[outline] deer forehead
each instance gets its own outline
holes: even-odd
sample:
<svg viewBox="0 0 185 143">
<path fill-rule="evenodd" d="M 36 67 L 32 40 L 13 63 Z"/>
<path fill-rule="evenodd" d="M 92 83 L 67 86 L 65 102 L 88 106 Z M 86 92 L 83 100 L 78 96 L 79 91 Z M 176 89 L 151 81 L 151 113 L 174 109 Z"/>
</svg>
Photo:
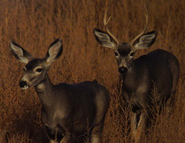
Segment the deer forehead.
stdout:
<svg viewBox="0 0 185 143">
<path fill-rule="evenodd" d="M 132 45 L 128 43 L 122 43 L 118 45 L 117 49 L 118 53 L 122 56 L 126 56 L 130 54 L 129 53 L 132 51 Z"/>
<path fill-rule="evenodd" d="M 25 67 L 27 70 L 32 70 L 38 67 L 42 67 L 43 63 L 43 60 L 39 59 L 35 59 L 31 60 Z"/>
</svg>

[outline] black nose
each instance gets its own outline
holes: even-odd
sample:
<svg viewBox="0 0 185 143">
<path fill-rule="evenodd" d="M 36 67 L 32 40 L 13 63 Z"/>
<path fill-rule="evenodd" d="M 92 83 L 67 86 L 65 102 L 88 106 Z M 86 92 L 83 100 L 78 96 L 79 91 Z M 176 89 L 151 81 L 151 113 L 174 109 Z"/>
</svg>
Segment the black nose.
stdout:
<svg viewBox="0 0 185 143">
<path fill-rule="evenodd" d="M 121 74 L 125 74 L 128 70 L 128 68 L 126 67 L 119 67 L 118 70 Z"/>
<path fill-rule="evenodd" d="M 27 86 L 27 82 L 25 81 L 20 81 L 20 82 L 19 84 L 22 89 L 24 87 Z"/>
</svg>

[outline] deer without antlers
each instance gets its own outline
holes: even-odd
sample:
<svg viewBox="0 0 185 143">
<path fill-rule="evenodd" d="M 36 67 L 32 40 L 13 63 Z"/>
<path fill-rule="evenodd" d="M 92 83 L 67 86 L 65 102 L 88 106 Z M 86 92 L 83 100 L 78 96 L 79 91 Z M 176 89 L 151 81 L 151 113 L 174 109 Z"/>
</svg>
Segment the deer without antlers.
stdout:
<svg viewBox="0 0 185 143">
<path fill-rule="evenodd" d="M 148 22 L 148 13 L 146 13 L 146 23 L 145 27 L 141 33 L 137 36 L 129 43 L 124 42 L 120 43 L 115 37 L 108 29 L 107 25 L 110 19 L 110 17 L 106 21 L 107 15 L 107 9 L 104 15 L 104 24 L 107 32 L 102 31 L 98 29 L 94 29 L 94 33 L 95 37 L 99 44 L 100 44 L 104 47 L 110 48 L 114 50 L 118 65 L 118 70 L 122 76 L 123 81 L 122 88 L 122 92 L 123 98 L 127 106 L 131 107 L 132 110 L 131 115 L 131 127 L 132 137 L 135 142 L 138 142 L 141 136 L 142 131 L 144 131 L 144 128 L 148 126 L 149 120 L 150 115 L 151 117 L 151 111 L 152 101 L 154 96 L 158 96 L 157 98 L 162 104 L 161 106 L 165 104 L 169 98 L 174 96 L 179 77 L 179 63 L 176 57 L 171 53 L 161 49 L 154 50 L 146 55 L 143 55 L 136 59 L 134 59 L 135 53 L 140 49 L 146 49 L 150 47 L 155 41 L 157 34 L 155 31 L 150 31 L 152 32 L 145 33 L 147 28 Z M 153 96 L 154 86 L 156 89 L 158 94 Z"/>
<path fill-rule="evenodd" d="M 57 85 L 53 85 L 48 77 L 47 72 L 51 65 L 62 53 L 63 47 L 61 39 L 58 39 L 49 46 L 48 51 L 45 58 L 41 59 L 35 58 L 28 52 L 20 46 L 14 42 L 11 42 L 10 46 L 14 55 L 18 60 L 26 65 L 24 69 L 25 72 L 20 82 L 20 87 L 23 89 L 27 89 L 32 86 L 35 87 L 36 92 L 39 97 L 42 104 L 42 121 L 45 126 L 46 132 L 49 138 L 51 143 L 53 143 L 56 141 L 62 143 L 72 143 L 76 142 L 76 136 L 82 135 L 86 133 L 87 129 L 90 130 L 88 138 L 90 143 L 97 143 L 101 142 L 101 135 L 105 116 L 109 103 L 109 94 L 106 88 L 95 81 L 87 81 L 77 84 L 71 84 L 61 83 Z"/>
</svg>

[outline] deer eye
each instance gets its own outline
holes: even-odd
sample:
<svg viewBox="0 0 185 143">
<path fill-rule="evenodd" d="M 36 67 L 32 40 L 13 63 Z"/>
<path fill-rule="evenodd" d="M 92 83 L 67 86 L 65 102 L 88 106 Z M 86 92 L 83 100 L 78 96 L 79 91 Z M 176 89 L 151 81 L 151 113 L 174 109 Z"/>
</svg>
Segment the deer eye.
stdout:
<svg viewBox="0 0 185 143">
<path fill-rule="evenodd" d="M 23 69 L 23 70 L 25 73 L 27 69 L 26 68 L 25 66 Z"/>
<path fill-rule="evenodd" d="M 115 51 L 115 56 L 117 57 L 119 55 L 117 51 Z"/>
<path fill-rule="evenodd" d="M 130 55 L 130 56 L 134 56 L 135 52 L 131 52 Z"/>
<path fill-rule="evenodd" d="M 40 72 L 38 73 L 42 72 L 42 68 L 38 68 L 37 67 L 36 72 Z"/>
</svg>

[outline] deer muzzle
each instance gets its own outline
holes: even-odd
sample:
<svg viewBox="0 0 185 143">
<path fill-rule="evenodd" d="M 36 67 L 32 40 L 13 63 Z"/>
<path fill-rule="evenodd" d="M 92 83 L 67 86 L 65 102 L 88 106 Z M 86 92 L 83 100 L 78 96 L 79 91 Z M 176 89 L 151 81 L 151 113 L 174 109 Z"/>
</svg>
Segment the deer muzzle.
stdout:
<svg viewBox="0 0 185 143">
<path fill-rule="evenodd" d="M 19 86 L 22 87 L 20 88 L 25 90 L 29 87 L 26 81 L 21 80 L 19 84 Z"/>
<path fill-rule="evenodd" d="M 122 66 L 118 68 L 118 70 L 120 73 L 121 74 L 125 74 L 128 70 L 128 68 L 123 66 Z"/>
</svg>

